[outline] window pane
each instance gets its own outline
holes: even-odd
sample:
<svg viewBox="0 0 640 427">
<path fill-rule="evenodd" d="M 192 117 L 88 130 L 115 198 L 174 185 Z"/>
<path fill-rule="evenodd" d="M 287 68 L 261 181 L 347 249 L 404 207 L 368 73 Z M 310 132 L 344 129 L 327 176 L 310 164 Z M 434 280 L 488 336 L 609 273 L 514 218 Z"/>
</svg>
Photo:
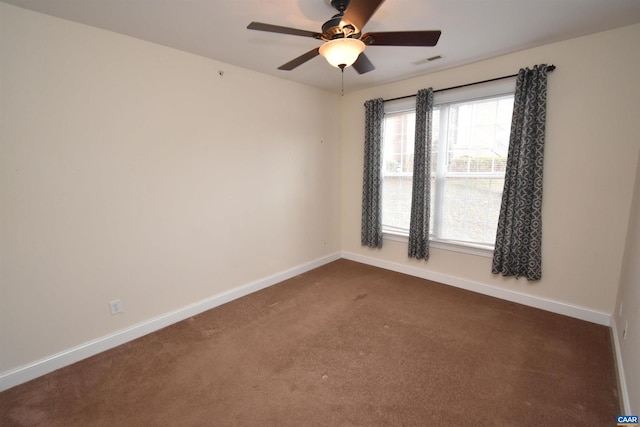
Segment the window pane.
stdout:
<svg viewBox="0 0 640 427">
<path fill-rule="evenodd" d="M 415 117 L 415 111 L 385 116 L 384 125 L 382 192 L 382 220 L 384 228 L 402 232 L 408 232 L 410 216 L 414 151 Z"/>
<path fill-rule="evenodd" d="M 383 178 L 382 191 L 383 195 L 382 206 L 382 220 L 384 227 L 394 231 L 404 232 L 408 232 L 410 220 L 412 185 L 413 180 L 411 176 L 387 176 Z"/>
<path fill-rule="evenodd" d="M 513 96 L 471 102 L 452 104 L 449 109 L 448 138 L 448 172 L 504 172 L 508 148 L 511 116 L 513 104 Z"/>
<path fill-rule="evenodd" d="M 490 245 L 494 244 L 500 207 L 504 178 L 460 177 L 452 177 L 445 180 L 445 192 L 443 200 L 443 211 L 442 234 L 440 238 L 448 240 L 453 240 Z"/>
<path fill-rule="evenodd" d="M 442 225 L 439 237 L 443 239 L 494 245 L 500 207 L 508 147 L 511 116 L 513 104 L 513 96 L 503 97 L 451 104 L 448 111 L 447 134 L 447 159 L 442 191 Z"/>
<path fill-rule="evenodd" d="M 383 159 L 386 174 L 409 173 L 413 171 L 414 142 L 415 124 L 415 112 L 391 115 L 385 118 L 384 141 L 383 145 L 384 155 Z"/>
</svg>

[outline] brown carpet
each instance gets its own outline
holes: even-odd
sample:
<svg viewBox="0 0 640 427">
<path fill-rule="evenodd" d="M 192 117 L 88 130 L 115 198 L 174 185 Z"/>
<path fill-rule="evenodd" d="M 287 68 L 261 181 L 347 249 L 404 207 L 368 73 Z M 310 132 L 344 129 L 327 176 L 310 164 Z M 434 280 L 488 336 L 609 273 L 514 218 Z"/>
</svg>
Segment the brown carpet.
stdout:
<svg viewBox="0 0 640 427">
<path fill-rule="evenodd" d="M 463 426 L 614 426 L 619 406 L 609 328 L 349 261 L 340 260 L 116 348 L 11 389 L 0 394 L 0 426 Z"/>
</svg>

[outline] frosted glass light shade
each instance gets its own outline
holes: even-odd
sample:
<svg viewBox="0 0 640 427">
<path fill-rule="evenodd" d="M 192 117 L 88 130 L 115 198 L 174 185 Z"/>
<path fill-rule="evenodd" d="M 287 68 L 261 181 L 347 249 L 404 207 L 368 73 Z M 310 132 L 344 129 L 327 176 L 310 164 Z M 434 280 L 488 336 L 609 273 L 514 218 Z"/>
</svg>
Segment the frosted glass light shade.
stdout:
<svg viewBox="0 0 640 427">
<path fill-rule="evenodd" d="M 338 68 L 351 66 L 356 61 L 358 57 L 365 49 L 365 45 L 361 40 L 353 38 L 341 38 L 325 42 L 319 49 L 319 53 L 333 66 Z"/>
</svg>

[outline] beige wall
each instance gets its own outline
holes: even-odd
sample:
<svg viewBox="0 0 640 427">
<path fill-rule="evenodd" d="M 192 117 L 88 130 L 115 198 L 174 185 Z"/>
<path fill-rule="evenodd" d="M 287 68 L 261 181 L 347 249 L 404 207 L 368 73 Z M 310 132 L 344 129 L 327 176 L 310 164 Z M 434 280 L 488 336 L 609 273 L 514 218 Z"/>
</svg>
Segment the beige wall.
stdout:
<svg viewBox="0 0 640 427">
<path fill-rule="evenodd" d="M 617 336 L 622 364 L 624 370 L 628 394 L 629 414 L 636 414 L 640 413 L 640 158 L 639 156 L 635 185 L 635 191 L 629 225 L 629 229 L 616 310 L 614 314 Z M 623 330 L 627 329 L 626 338 L 623 338 Z"/>
<path fill-rule="evenodd" d="M 0 2 L 0 111 L 0 280 L 0 374 L 219 293 L 339 251 L 340 191 L 339 130 L 333 125 L 339 121 L 339 96 L 127 37 L 20 9 Z M 107 302 L 120 298 L 126 313 L 111 317 Z"/>
<path fill-rule="evenodd" d="M 343 98 L 342 159 L 342 250 L 350 253 L 390 262 L 497 288 L 512 290 L 542 299 L 551 300 L 609 314 L 613 312 L 620 275 L 640 140 L 638 136 L 640 127 L 638 103 L 640 90 L 637 80 L 640 73 L 640 24 L 524 51 L 461 67 L 349 94 Z M 360 247 L 360 235 L 364 113 L 363 101 L 379 97 L 386 99 L 415 93 L 420 88 L 432 87 L 436 89 L 517 73 L 519 68 L 541 63 L 555 64 L 557 68 L 549 77 L 543 213 L 543 279 L 535 283 L 492 275 L 490 258 L 434 249 L 428 262 L 406 259 L 407 243 L 385 241 L 381 251 Z"/>
</svg>

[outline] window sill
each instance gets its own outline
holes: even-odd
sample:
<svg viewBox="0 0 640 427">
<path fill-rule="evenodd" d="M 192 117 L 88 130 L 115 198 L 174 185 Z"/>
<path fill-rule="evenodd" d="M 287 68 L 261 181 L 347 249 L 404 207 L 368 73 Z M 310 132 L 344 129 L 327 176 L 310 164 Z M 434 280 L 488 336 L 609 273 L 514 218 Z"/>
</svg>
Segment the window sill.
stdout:
<svg viewBox="0 0 640 427">
<path fill-rule="evenodd" d="M 456 252 L 485 257 L 492 258 L 494 251 L 492 248 L 486 248 L 484 247 L 466 244 L 456 243 L 449 241 L 430 239 L 430 247 L 433 248 Z M 383 232 L 383 239 L 385 240 L 408 243 L 408 235 L 397 233 Z"/>
</svg>

